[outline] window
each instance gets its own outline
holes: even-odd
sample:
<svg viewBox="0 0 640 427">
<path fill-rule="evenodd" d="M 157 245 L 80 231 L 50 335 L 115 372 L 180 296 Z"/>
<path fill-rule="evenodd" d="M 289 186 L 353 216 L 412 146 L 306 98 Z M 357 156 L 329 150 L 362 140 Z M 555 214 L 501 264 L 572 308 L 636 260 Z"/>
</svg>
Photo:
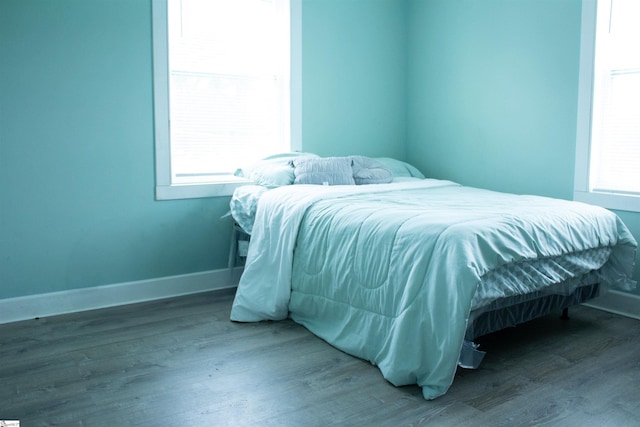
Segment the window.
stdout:
<svg viewBox="0 0 640 427">
<path fill-rule="evenodd" d="M 577 143 L 575 186 L 574 199 L 622 210 L 640 211 L 640 49 L 636 46 L 640 36 L 640 2 L 636 0 L 583 0 Z"/>
<path fill-rule="evenodd" d="M 299 149 L 300 59 L 299 45 L 300 23 L 300 0 L 153 0 L 154 106 L 156 150 L 156 199 L 169 199 L 230 195 L 235 187 L 247 182 L 233 175 L 237 168 L 271 154 Z"/>
</svg>

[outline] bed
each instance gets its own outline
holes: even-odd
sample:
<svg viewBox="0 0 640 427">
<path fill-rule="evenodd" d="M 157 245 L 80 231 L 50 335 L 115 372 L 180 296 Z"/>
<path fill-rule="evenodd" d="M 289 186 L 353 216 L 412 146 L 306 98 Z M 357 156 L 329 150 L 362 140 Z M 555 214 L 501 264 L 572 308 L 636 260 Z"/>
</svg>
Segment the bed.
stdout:
<svg viewBox="0 0 640 427">
<path fill-rule="evenodd" d="M 630 290 L 635 287 L 632 277 L 637 243 L 621 220 L 609 210 L 581 203 L 535 196 L 507 194 L 464 186 L 450 181 L 427 179 L 409 164 L 367 162 L 358 174 L 374 178 L 362 185 L 343 181 L 331 182 L 331 175 L 317 175 L 328 163 L 312 170 L 313 179 L 299 181 L 298 167 L 308 160 L 287 160 L 293 171 L 293 185 L 264 185 L 242 190 L 231 200 L 250 199 L 255 212 L 244 217 L 233 210 L 251 237 L 245 266 L 230 313 L 232 321 L 249 322 L 290 318 L 339 349 L 375 364 L 387 380 L 395 385 L 419 384 L 426 399 L 433 399 L 445 393 L 453 382 L 457 366 L 477 367 L 483 355 L 474 343 L 476 337 L 591 299 L 611 288 Z M 357 176 L 353 158 L 347 158 Z M 397 172 L 405 167 L 409 176 Z M 312 165 L 325 160 L 314 159 Z"/>
</svg>

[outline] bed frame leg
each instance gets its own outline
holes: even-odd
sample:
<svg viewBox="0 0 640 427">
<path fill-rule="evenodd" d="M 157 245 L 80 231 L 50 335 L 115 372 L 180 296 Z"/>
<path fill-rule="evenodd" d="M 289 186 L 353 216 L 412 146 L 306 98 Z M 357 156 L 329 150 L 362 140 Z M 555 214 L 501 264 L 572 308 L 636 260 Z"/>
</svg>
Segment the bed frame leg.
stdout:
<svg viewBox="0 0 640 427">
<path fill-rule="evenodd" d="M 570 318 L 568 312 L 569 311 L 568 307 L 563 309 L 562 314 L 560 318 L 560 319 L 565 320 L 569 320 Z"/>
</svg>

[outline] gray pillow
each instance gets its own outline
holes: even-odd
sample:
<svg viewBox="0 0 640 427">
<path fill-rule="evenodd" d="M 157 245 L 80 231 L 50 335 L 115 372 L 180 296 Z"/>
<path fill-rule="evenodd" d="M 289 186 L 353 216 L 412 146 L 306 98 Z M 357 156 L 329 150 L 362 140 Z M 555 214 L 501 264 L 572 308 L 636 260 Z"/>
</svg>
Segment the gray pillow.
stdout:
<svg viewBox="0 0 640 427">
<path fill-rule="evenodd" d="M 327 158 L 305 158 L 295 159 L 291 162 L 294 168 L 294 184 L 338 185 L 355 185 L 351 164 L 351 159 L 344 157 L 329 157 Z"/>
<path fill-rule="evenodd" d="M 388 183 L 393 180 L 393 174 L 391 170 L 387 168 L 381 163 L 371 158 L 363 156 L 351 156 L 353 175 L 356 185 Z"/>
</svg>

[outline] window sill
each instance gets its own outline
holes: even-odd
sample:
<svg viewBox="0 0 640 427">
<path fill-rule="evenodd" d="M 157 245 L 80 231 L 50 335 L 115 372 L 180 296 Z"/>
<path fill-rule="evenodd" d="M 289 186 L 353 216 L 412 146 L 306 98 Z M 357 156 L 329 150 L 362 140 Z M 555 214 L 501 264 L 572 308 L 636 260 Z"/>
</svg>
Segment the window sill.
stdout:
<svg viewBox="0 0 640 427">
<path fill-rule="evenodd" d="M 223 182 L 188 184 L 160 185 L 156 185 L 156 200 L 165 200 L 188 199 L 196 198 L 217 197 L 231 196 L 236 188 L 245 185 L 253 184 L 253 181 L 243 180 L 233 180 L 235 181 Z"/>
<path fill-rule="evenodd" d="M 576 191 L 574 193 L 574 200 L 604 207 L 609 209 L 636 212 L 640 212 L 640 196 L 634 195 L 621 194 L 598 192 Z"/>
</svg>

